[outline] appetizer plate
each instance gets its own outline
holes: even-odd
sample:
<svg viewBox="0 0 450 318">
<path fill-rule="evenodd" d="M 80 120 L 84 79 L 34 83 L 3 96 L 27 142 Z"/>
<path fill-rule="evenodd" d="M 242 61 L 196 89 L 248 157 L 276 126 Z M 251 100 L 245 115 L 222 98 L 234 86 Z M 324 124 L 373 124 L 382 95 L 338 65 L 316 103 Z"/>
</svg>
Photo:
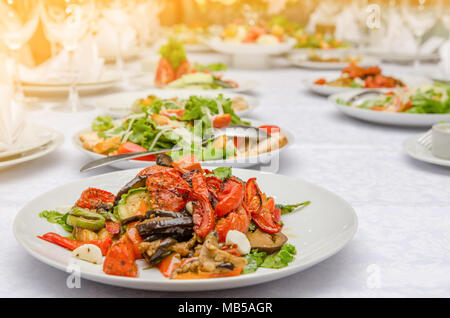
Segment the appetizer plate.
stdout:
<svg viewBox="0 0 450 318">
<path fill-rule="evenodd" d="M 131 278 L 107 275 L 103 273 L 101 265 L 96 265 L 75 259 L 71 256 L 71 252 L 35 237 L 48 232 L 56 232 L 62 235 L 68 235 L 58 226 L 38 217 L 39 212 L 59 206 L 69 205 L 76 201 L 82 191 L 89 187 L 96 187 L 116 193 L 122 186 L 136 175 L 139 170 L 129 170 L 110 173 L 84 179 L 61 186 L 39 196 L 23 207 L 16 216 L 13 227 L 15 237 L 28 253 L 39 260 L 62 271 L 75 268 L 79 269 L 82 278 L 110 285 L 139 289 L 167 291 L 189 291 L 216 290 L 240 287 L 258 284 L 282 278 L 302 271 L 330 257 L 342 249 L 353 237 L 357 229 L 357 217 L 352 207 L 340 197 L 316 185 L 285 176 L 250 170 L 234 169 L 233 174 L 245 180 L 256 176 L 259 185 L 264 192 L 274 195 L 277 201 L 285 204 L 307 200 L 312 202 L 306 209 L 283 216 L 284 228 L 283 232 L 290 238 L 288 242 L 296 247 L 297 253 L 295 260 L 283 269 L 271 269 L 259 268 L 256 273 L 226 278 L 183 280 L 168 280 L 156 269 L 143 269 L 149 266 L 143 261 L 138 261 L 139 277 Z"/>
<path fill-rule="evenodd" d="M 346 62 L 325 62 L 311 61 L 307 60 L 307 55 L 303 54 L 300 54 L 292 54 L 288 56 L 288 61 L 293 65 L 298 67 L 311 69 L 322 70 L 340 70 L 348 66 L 349 62 L 345 61 Z M 375 65 L 379 65 L 380 60 L 376 58 L 363 56 L 358 63 L 359 66 L 364 67 L 369 67 Z M 334 56 L 339 57 L 339 55 L 335 54 L 334 55 L 330 54 L 330 57 Z M 340 54 L 340 55 L 345 57 L 345 55 Z"/>
<path fill-rule="evenodd" d="M 7 157 L 0 158 L 0 169 L 2 169 L 22 163 L 36 159 L 44 156 L 51 153 L 55 150 L 60 146 L 61 146 L 64 141 L 64 136 L 60 133 L 54 130 L 51 130 L 52 134 L 52 139 L 47 143 L 43 145 L 24 152 Z"/>
<path fill-rule="evenodd" d="M 410 156 L 416 159 L 421 161 L 426 162 L 437 165 L 445 166 L 450 167 L 450 160 L 441 159 L 433 155 L 431 149 L 428 148 L 419 143 L 418 140 L 423 134 L 419 135 L 416 135 L 409 138 L 404 142 L 403 147 L 406 153 Z"/>
<path fill-rule="evenodd" d="M 357 118 L 366 121 L 380 124 L 400 126 L 419 127 L 428 127 L 441 121 L 450 121 L 450 114 L 421 114 L 403 113 L 385 112 L 351 107 L 337 103 L 338 98 L 339 99 L 346 101 L 350 99 L 353 96 L 363 91 L 364 90 L 356 90 L 358 91 L 335 94 L 329 97 L 329 101 L 335 104 L 338 110 L 351 117 Z"/>
<path fill-rule="evenodd" d="M 193 95 L 209 97 L 216 97 L 221 92 L 209 91 L 172 90 L 158 90 L 155 89 L 151 90 L 145 90 L 141 91 L 116 93 L 89 100 L 96 107 L 112 117 L 117 118 L 123 117 L 129 113 L 134 102 L 139 99 L 144 98 L 149 95 L 155 95 L 161 98 L 170 98 L 177 97 L 182 99 L 187 98 Z M 246 115 L 255 109 L 259 105 L 259 101 L 257 98 L 246 95 L 242 95 L 234 93 L 227 93 L 223 92 L 224 97 L 229 98 L 242 97 L 248 102 L 248 109 L 242 111 L 236 112 L 240 117 Z"/>
<path fill-rule="evenodd" d="M 176 89 L 176 91 L 186 91 L 198 93 L 201 92 L 207 92 L 224 93 L 229 92 L 234 93 L 250 91 L 254 89 L 259 85 L 258 81 L 237 76 L 230 76 L 224 75 L 225 80 L 229 79 L 237 83 L 240 86 L 236 88 L 224 89 L 214 89 L 210 90 L 202 89 L 195 90 L 189 89 Z M 161 88 L 155 87 L 154 82 L 154 74 L 147 74 L 149 75 L 139 77 L 132 79 L 133 84 L 143 88 L 152 88 L 159 91 L 159 92 L 167 90 L 174 91 L 174 89 L 166 88 Z"/>
<path fill-rule="evenodd" d="M 244 43 L 238 43 L 224 42 L 221 38 L 216 37 L 207 42 L 210 47 L 214 50 L 219 52 L 236 55 L 252 55 L 253 57 L 256 55 L 277 55 L 282 54 L 287 52 L 295 45 L 296 41 L 295 39 L 289 38 L 285 41 L 281 43 L 273 44 L 266 44 Z"/>
<path fill-rule="evenodd" d="M 184 44 L 185 51 L 189 53 L 202 52 L 206 52 L 211 51 L 210 47 L 208 45 L 200 43 L 196 44 Z"/>
<path fill-rule="evenodd" d="M 290 146 L 295 143 L 294 135 L 287 131 L 281 128 L 281 132 L 287 137 L 287 144 L 280 149 L 250 157 L 235 159 L 201 161 L 202 166 L 224 166 L 236 168 L 247 168 L 261 164 L 268 163 L 275 159 L 279 156 L 281 151 L 283 151 Z M 123 169 L 144 168 L 153 165 L 154 162 L 135 160 L 126 160 L 110 164 L 113 168 Z M 78 137 L 80 133 L 89 129 L 85 129 L 78 132 L 72 137 L 72 141 L 75 147 L 93 160 L 104 158 L 107 156 L 99 154 L 86 149 L 82 146 L 82 143 Z M 243 120 L 248 121 L 254 126 L 257 127 L 268 124 L 259 121 L 242 118 Z"/>
<path fill-rule="evenodd" d="M 326 84 L 322 85 L 314 84 L 319 78 L 323 78 L 329 81 L 335 80 L 340 77 L 341 73 L 339 72 L 335 72 L 333 73 L 326 73 L 314 75 L 314 78 L 306 79 L 302 81 L 305 87 L 309 90 L 317 94 L 327 96 L 334 94 L 347 92 L 351 92 L 365 90 L 369 90 L 371 89 L 331 86 Z M 385 74 L 391 76 L 392 76 L 401 80 L 409 87 L 418 87 L 427 84 L 433 84 L 429 79 L 423 77 L 403 74 Z M 375 90 L 388 91 L 392 90 L 395 88 L 383 88 Z"/>
</svg>

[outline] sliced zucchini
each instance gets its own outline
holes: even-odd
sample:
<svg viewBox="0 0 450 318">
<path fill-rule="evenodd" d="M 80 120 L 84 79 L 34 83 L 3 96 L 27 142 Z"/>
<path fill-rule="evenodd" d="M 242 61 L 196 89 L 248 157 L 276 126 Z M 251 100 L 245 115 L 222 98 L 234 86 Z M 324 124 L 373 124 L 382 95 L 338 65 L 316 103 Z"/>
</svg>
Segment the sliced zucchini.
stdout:
<svg viewBox="0 0 450 318">
<path fill-rule="evenodd" d="M 134 189 L 131 189 L 127 194 L 123 195 L 115 208 L 115 212 L 121 223 L 121 224 L 125 224 L 130 222 L 130 220 L 134 220 L 142 216 L 141 212 L 139 209 L 142 201 L 144 201 L 148 207 L 150 203 L 150 197 L 148 193 L 145 188 L 138 188 Z"/>
</svg>

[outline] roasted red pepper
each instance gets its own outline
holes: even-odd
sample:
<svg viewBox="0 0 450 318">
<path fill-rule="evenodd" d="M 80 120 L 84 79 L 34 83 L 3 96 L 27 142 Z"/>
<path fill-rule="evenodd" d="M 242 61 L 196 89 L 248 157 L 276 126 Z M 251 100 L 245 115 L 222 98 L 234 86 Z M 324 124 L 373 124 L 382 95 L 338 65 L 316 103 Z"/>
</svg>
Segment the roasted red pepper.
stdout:
<svg viewBox="0 0 450 318">
<path fill-rule="evenodd" d="M 37 237 L 41 239 L 60 246 L 68 249 L 72 251 L 81 246 L 87 244 L 92 244 L 97 246 L 102 250 L 102 255 L 106 255 L 108 251 L 112 244 L 112 239 L 108 237 L 103 239 L 83 242 L 68 238 L 55 233 L 50 232 Z"/>
<path fill-rule="evenodd" d="M 205 237 L 210 231 L 214 229 L 215 221 L 214 212 L 210 203 L 209 199 L 205 198 L 204 196 L 193 191 L 191 196 L 194 200 L 198 200 L 193 204 L 194 211 L 193 213 L 194 229 L 195 233 L 201 237 Z"/>
<path fill-rule="evenodd" d="M 120 224 L 115 222 L 108 221 L 107 223 L 106 221 L 106 225 L 105 227 L 109 234 L 116 235 L 120 233 Z"/>
<path fill-rule="evenodd" d="M 106 274 L 119 276 L 134 277 L 138 277 L 138 269 L 136 264 L 132 245 L 127 236 L 123 236 L 122 239 L 117 242 L 111 247 L 106 256 L 105 260 L 103 264 L 103 270 Z"/>
<path fill-rule="evenodd" d="M 240 206 L 244 197 L 244 188 L 243 184 L 239 180 L 233 179 L 227 179 L 223 185 L 223 191 L 219 192 L 218 197 L 219 202 L 215 207 L 215 213 L 218 217 L 222 217 L 226 215 L 236 209 Z"/>
</svg>

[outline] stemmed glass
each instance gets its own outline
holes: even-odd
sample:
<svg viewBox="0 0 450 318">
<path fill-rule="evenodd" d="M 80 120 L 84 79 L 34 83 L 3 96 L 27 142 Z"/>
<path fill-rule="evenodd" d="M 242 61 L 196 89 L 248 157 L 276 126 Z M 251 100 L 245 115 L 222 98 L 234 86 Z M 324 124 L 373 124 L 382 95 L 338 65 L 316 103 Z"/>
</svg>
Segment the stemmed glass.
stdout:
<svg viewBox="0 0 450 318">
<path fill-rule="evenodd" d="M 106 18 L 114 27 L 116 31 L 117 36 L 116 59 L 116 66 L 119 73 L 123 75 L 124 68 L 123 53 L 123 30 L 125 26 L 130 25 L 130 21 L 136 7 L 136 0 L 98 0 L 98 6 L 100 10 L 102 16 Z M 124 78 L 125 82 L 127 79 L 125 76 Z"/>
<path fill-rule="evenodd" d="M 401 8 L 402 15 L 405 22 L 412 32 L 416 42 L 416 49 L 414 63 L 414 67 L 416 71 L 420 68 L 420 50 L 424 34 L 433 27 L 439 17 L 442 3 L 440 0 L 403 0 Z"/>
<path fill-rule="evenodd" d="M 71 80 L 67 104 L 73 112 L 80 110 L 81 105 L 77 87 L 79 76 L 74 64 L 74 53 L 84 36 L 90 31 L 90 27 L 94 16 L 95 8 L 93 0 L 41 0 L 41 18 L 47 34 L 51 40 L 61 44 L 67 52 L 69 56 L 70 74 Z"/>
<path fill-rule="evenodd" d="M 22 47 L 32 36 L 36 30 L 39 19 L 39 5 L 37 1 L 33 0 L 0 0 L 0 37 L 8 49 L 12 52 L 13 69 L 13 85 L 15 101 L 21 103 L 27 100 L 24 96 L 19 73 L 19 52 Z"/>
</svg>

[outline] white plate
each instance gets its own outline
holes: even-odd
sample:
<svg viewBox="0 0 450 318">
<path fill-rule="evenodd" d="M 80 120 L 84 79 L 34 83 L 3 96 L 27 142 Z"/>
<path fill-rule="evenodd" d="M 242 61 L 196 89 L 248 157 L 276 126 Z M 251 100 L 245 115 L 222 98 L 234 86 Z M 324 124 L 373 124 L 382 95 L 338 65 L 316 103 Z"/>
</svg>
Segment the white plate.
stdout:
<svg viewBox="0 0 450 318">
<path fill-rule="evenodd" d="M 433 80 L 436 81 L 450 84 L 450 75 L 446 75 L 442 70 L 436 70 L 436 71 L 428 73 L 427 75 Z"/>
<path fill-rule="evenodd" d="M 431 150 L 425 147 L 418 142 L 418 140 L 423 134 L 419 135 L 416 135 L 409 138 L 404 142 L 403 147 L 406 153 L 412 157 L 418 160 L 438 165 L 450 167 L 450 160 L 447 160 L 436 157 L 433 155 Z"/>
<path fill-rule="evenodd" d="M 286 145 L 280 149 L 275 150 L 268 153 L 264 153 L 257 156 L 236 159 L 218 160 L 202 161 L 202 166 L 225 166 L 237 168 L 246 168 L 258 165 L 259 164 L 271 162 L 273 160 L 277 160 L 277 156 L 279 156 L 281 151 L 283 151 L 294 143 L 295 141 L 294 135 L 282 128 L 281 131 L 286 137 L 288 141 Z M 154 164 L 154 162 L 134 160 L 127 160 L 111 164 L 110 166 L 121 169 L 143 168 Z M 89 129 L 85 129 L 78 132 L 72 137 L 72 141 L 76 148 L 94 160 L 104 158 L 107 156 L 95 153 L 84 148 L 78 136 L 82 132 L 83 132 Z M 248 121 L 254 126 L 257 127 L 268 124 L 259 121 L 242 118 L 243 120 Z"/>
<path fill-rule="evenodd" d="M 6 157 L 11 156 L 30 151 L 34 149 L 42 146 L 50 142 L 54 137 L 53 130 L 31 123 L 25 123 L 23 128 L 13 147 L 6 151 L 0 151 L 0 159 Z"/>
<path fill-rule="evenodd" d="M 320 78 L 324 78 L 328 81 L 333 81 L 340 77 L 341 73 L 339 72 L 334 72 L 332 73 L 327 73 L 314 75 L 314 78 L 308 79 L 302 81 L 305 87 L 311 91 L 318 94 L 326 96 L 339 93 L 359 91 L 362 90 L 372 90 L 370 89 L 366 89 L 345 87 L 331 86 L 326 84 L 324 85 L 320 85 L 313 83 Z M 429 79 L 423 77 L 403 74 L 391 74 L 387 73 L 384 75 L 392 76 L 399 79 L 404 82 L 407 87 L 419 87 L 426 84 L 433 84 Z M 394 88 L 384 88 L 380 89 L 375 90 L 388 91 L 393 90 Z"/>
<path fill-rule="evenodd" d="M 406 52 L 401 53 L 397 52 L 390 52 L 386 50 L 377 48 L 364 48 L 364 53 L 381 59 L 386 62 L 399 63 L 413 63 L 417 55 L 413 52 L 410 53 Z M 440 59 L 439 53 L 435 53 L 425 54 L 421 53 L 418 57 L 420 61 L 434 61 Z"/>
<path fill-rule="evenodd" d="M 58 206 L 73 204 L 87 187 L 96 187 L 116 193 L 119 189 L 136 175 L 139 170 L 120 171 L 88 178 L 64 185 L 47 192 L 28 203 L 16 216 L 13 229 L 16 238 L 26 251 L 39 260 L 65 272 L 74 261 L 80 268 L 82 278 L 106 284 L 138 289 L 169 291 L 187 291 L 216 290 L 253 285 L 278 279 L 300 272 L 332 256 L 344 247 L 354 235 L 357 229 L 357 217 L 352 207 L 340 197 L 314 184 L 284 176 L 250 170 L 234 169 L 233 174 L 245 180 L 255 176 L 263 192 L 275 197 L 278 203 L 293 203 L 309 200 L 313 203 L 307 208 L 282 217 L 285 225 L 283 232 L 289 237 L 289 243 L 296 247 L 297 253 L 294 261 L 287 267 L 280 269 L 268 269 L 260 268 L 254 273 L 235 277 L 193 280 L 170 280 L 163 277 L 157 269 L 141 270 L 147 266 L 143 261 L 138 264 L 140 269 L 138 278 L 119 277 L 104 274 L 101 266 L 73 259 L 70 252 L 53 244 L 40 240 L 36 236 L 51 232 L 67 235 L 58 225 L 49 223 L 44 219 L 37 217 L 42 210 L 53 209 Z"/>
<path fill-rule="evenodd" d="M 194 90 L 190 89 L 183 89 L 163 88 L 159 88 L 155 87 L 154 82 L 154 74 L 150 74 L 147 76 L 143 76 L 132 79 L 133 84 L 137 85 L 143 88 L 152 88 L 159 91 L 171 90 L 172 91 L 176 90 L 177 91 L 187 90 L 190 92 L 215 92 L 220 93 L 231 92 L 233 93 L 250 91 L 254 89 L 258 86 L 258 81 L 245 78 L 242 78 L 238 76 L 227 76 L 226 74 L 222 77 L 226 80 L 231 80 L 237 83 L 239 87 L 226 89 L 225 88 L 219 89 L 213 89 L 209 90 L 203 89 Z"/>
<path fill-rule="evenodd" d="M 53 139 L 48 143 L 39 147 L 23 153 L 19 155 L 15 155 L 11 157 L 3 158 L 0 159 L 0 169 L 2 169 L 15 165 L 36 159 L 44 156 L 52 152 L 58 148 L 62 144 L 64 140 L 64 136 L 60 133 L 52 129 Z"/>
<path fill-rule="evenodd" d="M 136 100 L 147 97 L 149 95 L 155 95 L 161 98 L 170 98 L 177 97 L 182 99 L 186 99 L 193 95 L 209 97 L 217 97 L 218 93 L 214 91 L 206 91 L 172 90 L 143 90 L 145 91 L 126 92 L 116 93 L 96 98 L 90 100 L 91 104 L 98 108 L 111 117 L 118 118 L 125 116 L 131 111 L 132 106 Z M 240 116 L 244 116 L 251 112 L 259 105 L 259 101 L 257 98 L 246 95 L 242 95 L 234 93 L 221 93 L 227 98 L 242 97 L 248 102 L 248 109 L 235 113 Z"/>
<path fill-rule="evenodd" d="M 120 82 L 121 78 L 120 74 L 116 72 L 105 72 L 98 81 L 89 81 L 81 82 L 77 84 L 77 88 L 80 93 L 91 93 L 103 90 L 112 87 L 116 85 Z M 23 88 L 25 92 L 34 93 L 67 93 L 70 88 L 70 84 L 64 81 L 60 82 L 37 82 L 23 81 Z"/>
<path fill-rule="evenodd" d="M 277 55 L 282 54 L 287 52 L 295 45 L 296 41 L 292 38 L 288 38 L 285 42 L 274 44 L 267 44 L 245 43 L 237 43 L 223 42 L 220 38 L 216 37 L 208 41 L 207 44 L 214 50 L 223 53 L 231 54 L 236 55 Z"/>
<path fill-rule="evenodd" d="M 205 44 L 198 43 L 200 44 L 185 44 L 183 45 L 186 52 L 188 53 L 193 52 L 191 53 L 200 52 L 206 52 L 211 51 L 210 47 Z"/>
<path fill-rule="evenodd" d="M 349 116 L 370 122 L 389 125 L 416 127 L 428 127 L 441 121 L 450 121 L 450 114 L 423 114 L 399 113 L 376 111 L 366 109 L 356 108 L 336 103 L 338 99 L 348 100 L 353 96 L 363 91 L 364 90 L 357 90 L 359 91 L 336 94 L 329 97 L 329 100 L 336 105 L 337 109 Z"/>
<path fill-rule="evenodd" d="M 307 59 L 307 55 L 296 53 L 298 54 L 292 54 L 288 56 L 288 60 L 292 65 L 303 68 L 322 70 L 341 70 L 350 64 L 347 62 L 322 62 L 310 61 Z M 363 56 L 357 64 L 362 67 L 367 67 L 377 65 L 379 66 L 380 60 L 376 58 Z M 346 56 L 341 54 L 344 58 Z M 334 56 L 330 54 L 329 56 Z"/>
</svg>

